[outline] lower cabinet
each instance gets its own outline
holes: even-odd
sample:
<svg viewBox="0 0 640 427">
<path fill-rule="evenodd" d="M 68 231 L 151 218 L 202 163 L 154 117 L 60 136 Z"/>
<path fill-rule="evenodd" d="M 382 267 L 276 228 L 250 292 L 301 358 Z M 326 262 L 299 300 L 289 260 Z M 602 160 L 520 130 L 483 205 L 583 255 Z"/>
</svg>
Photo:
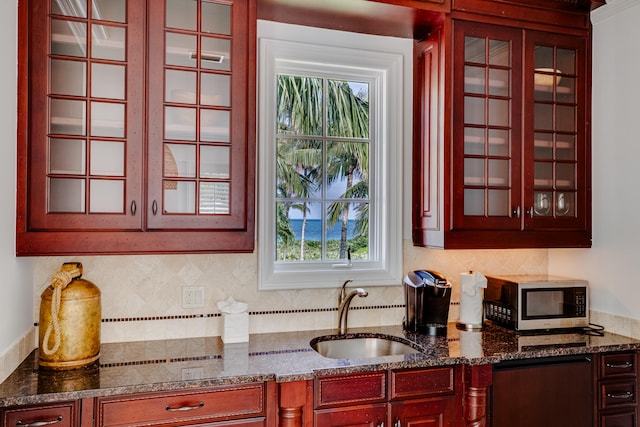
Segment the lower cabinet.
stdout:
<svg viewBox="0 0 640 427">
<path fill-rule="evenodd" d="M 33 427 L 42 426 L 69 427 L 76 427 L 80 425 L 80 406 L 78 401 L 63 402 L 30 406 L 10 407 L 2 410 L 2 426 L 16 426 Z"/>
<path fill-rule="evenodd" d="M 215 387 L 191 391 L 181 390 L 169 392 L 145 393 L 98 398 L 96 402 L 97 418 L 96 427 L 182 426 L 200 426 L 204 424 L 211 427 L 222 426 L 264 427 L 268 425 L 267 390 L 269 383 L 252 383 L 240 385 Z"/>
<path fill-rule="evenodd" d="M 450 398 L 426 399 L 402 402 L 395 402 L 391 403 L 391 413 L 392 427 L 406 427 L 410 426 L 433 427 L 446 427 L 454 425 L 454 412 L 455 408 L 454 399 Z"/>
<path fill-rule="evenodd" d="M 638 427 L 638 406 L 640 401 L 637 394 L 639 385 L 638 364 L 639 353 L 630 351 L 628 352 L 606 353 L 597 356 L 598 365 L 597 378 L 597 427 Z"/>
<path fill-rule="evenodd" d="M 343 426 L 372 427 L 380 427 L 385 426 L 385 422 L 387 418 L 387 404 L 378 404 L 374 405 L 362 405 L 331 409 L 321 410 L 314 411 L 314 425 L 318 427 L 322 426 L 331 427 Z"/>
<path fill-rule="evenodd" d="M 314 402 L 314 426 L 319 427 L 364 426 L 381 427 L 385 426 L 402 427 L 412 426 L 445 427 L 456 425 L 456 390 L 456 369 L 452 367 L 437 367 L 439 368 L 393 370 L 318 377 L 315 381 Z"/>
<path fill-rule="evenodd" d="M 509 360 L 501 362 L 493 366 L 493 374 L 491 394 L 491 427 L 587 427 L 593 425 L 593 409 L 595 404 L 593 394 L 593 357 L 589 355 L 568 355 L 534 359 Z"/>
</svg>

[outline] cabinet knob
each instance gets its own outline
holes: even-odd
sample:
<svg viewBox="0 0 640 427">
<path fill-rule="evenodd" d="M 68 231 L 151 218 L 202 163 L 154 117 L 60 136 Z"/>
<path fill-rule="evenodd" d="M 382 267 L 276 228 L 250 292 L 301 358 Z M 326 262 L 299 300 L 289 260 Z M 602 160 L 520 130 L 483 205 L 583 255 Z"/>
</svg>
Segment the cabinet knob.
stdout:
<svg viewBox="0 0 640 427">
<path fill-rule="evenodd" d="M 132 216 L 136 215 L 137 207 L 135 200 L 131 202 L 131 208 L 130 206 L 131 214 Z"/>
<path fill-rule="evenodd" d="M 518 206 L 516 208 L 512 210 L 512 215 L 516 217 L 516 218 L 520 218 L 521 216 L 521 208 L 522 207 Z"/>
<path fill-rule="evenodd" d="M 154 216 L 157 214 L 157 202 L 155 199 L 152 203 L 152 212 Z"/>
<path fill-rule="evenodd" d="M 29 427 L 40 427 L 55 424 L 62 422 L 63 418 L 62 414 L 56 418 L 56 419 L 48 421 L 44 421 L 31 423 L 24 423 L 20 420 L 16 422 L 16 426 Z"/>
</svg>

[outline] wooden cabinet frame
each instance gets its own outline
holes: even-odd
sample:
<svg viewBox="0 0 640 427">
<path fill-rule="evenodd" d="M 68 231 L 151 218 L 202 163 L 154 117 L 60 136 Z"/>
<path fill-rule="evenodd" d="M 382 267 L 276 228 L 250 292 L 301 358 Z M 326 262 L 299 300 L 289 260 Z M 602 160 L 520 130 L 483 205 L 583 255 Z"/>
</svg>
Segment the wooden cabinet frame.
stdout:
<svg viewBox="0 0 640 427">
<path fill-rule="evenodd" d="M 232 130 L 237 139 L 238 149 L 234 148 L 232 161 L 234 169 L 233 193 L 240 195 L 232 200 L 231 214 L 221 220 L 200 218 L 196 224 L 176 220 L 160 222 L 151 228 L 148 220 L 152 207 L 146 174 L 160 173 L 150 170 L 146 157 L 149 149 L 146 119 L 148 109 L 146 93 L 155 89 L 147 87 L 145 76 L 139 84 L 129 84 L 128 93 L 131 103 L 127 120 L 135 119 L 139 123 L 127 129 L 126 138 L 138 140 L 126 161 L 131 185 L 125 188 L 127 200 L 134 196 L 137 201 L 126 207 L 126 213 L 115 215 L 95 214 L 71 215 L 57 214 L 55 219 L 46 218 L 47 199 L 43 197 L 46 167 L 46 142 L 42 142 L 43 134 L 32 131 L 37 128 L 44 129 L 48 125 L 33 121 L 47 117 L 40 98 L 34 98 L 36 93 L 43 93 L 42 84 L 47 85 L 48 74 L 41 64 L 35 70 L 31 55 L 48 52 L 48 26 L 37 25 L 38 21 L 32 18 L 47 16 L 49 0 L 20 0 L 18 7 L 18 89 L 16 255 L 125 254 L 174 253 L 253 252 L 255 237 L 255 89 L 256 9 L 254 0 L 241 0 L 240 20 L 233 24 L 244 26 L 238 41 L 245 53 L 237 64 L 239 69 L 237 81 L 243 89 L 236 92 L 243 101 L 237 106 L 241 113 Z M 143 8 L 130 8 L 128 17 L 138 34 L 132 33 L 131 69 L 148 73 L 144 60 L 146 47 L 147 29 L 138 27 L 145 23 Z M 137 77 L 129 80 L 136 83 Z"/>
<path fill-rule="evenodd" d="M 488 0 L 454 0 L 451 19 L 447 19 L 424 40 L 416 42 L 414 53 L 414 122 L 412 232 L 414 245 L 450 249 L 582 247 L 591 247 L 591 130 L 590 123 L 591 105 L 590 94 L 591 68 L 590 27 L 587 11 L 550 7 L 533 10 L 516 2 L 495 2 Z M 474 26 L 493 30 L 497 34 L 512 32 L 514 71 L 512 100 L 520 105 L 511 107 L 513 139 L 511 173 L 516 177 L 511 194 L 511 216 L 499 221 L 490 217 L 466 217 L 463 212 L 460 174 L 462 111 L 460 53 L 462 49 L 460 31 L 473 31 Z M 546 219 L 525 217 L 533 196 L 532 161 L 532 101 L 533 83 L 528 80 L 532 72 L 532 41 L 542 37 L 568 44 L 578 51 L 577 67 L 581 80 L 576 87 L 577 107 L 577 208 L 575 217 Z M 550 21 L 535 21 L 544 17 Z"/>
</svg>

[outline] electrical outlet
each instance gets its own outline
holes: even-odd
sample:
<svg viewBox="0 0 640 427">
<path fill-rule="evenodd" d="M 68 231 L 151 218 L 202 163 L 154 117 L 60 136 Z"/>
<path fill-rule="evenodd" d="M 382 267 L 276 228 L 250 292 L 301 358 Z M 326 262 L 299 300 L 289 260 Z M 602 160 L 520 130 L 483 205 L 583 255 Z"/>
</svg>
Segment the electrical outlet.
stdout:
<svg viewBox="0 0 640 427">
<path fill-rule="evenodd" d="M 204 287 L 182 287 L 182 308 L 204 308 Z"/>
</svg>

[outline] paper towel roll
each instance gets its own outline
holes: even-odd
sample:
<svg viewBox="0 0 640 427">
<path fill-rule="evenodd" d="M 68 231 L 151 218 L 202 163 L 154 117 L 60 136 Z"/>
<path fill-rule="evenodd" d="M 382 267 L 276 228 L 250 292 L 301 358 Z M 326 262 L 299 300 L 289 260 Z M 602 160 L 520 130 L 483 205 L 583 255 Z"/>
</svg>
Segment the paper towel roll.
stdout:
<svg viewBox="0 0 640 427">
<path fill-rule="evenodd" d="M 487 284 L 487 279 L 482 273 L 476 272 L 460 273 L 461 292 L 460 311 L 460 323 L 471 328 L 480 328 L 483 323 L 483 293 L 481 288 L 486 288 Z"/>
</svg>

